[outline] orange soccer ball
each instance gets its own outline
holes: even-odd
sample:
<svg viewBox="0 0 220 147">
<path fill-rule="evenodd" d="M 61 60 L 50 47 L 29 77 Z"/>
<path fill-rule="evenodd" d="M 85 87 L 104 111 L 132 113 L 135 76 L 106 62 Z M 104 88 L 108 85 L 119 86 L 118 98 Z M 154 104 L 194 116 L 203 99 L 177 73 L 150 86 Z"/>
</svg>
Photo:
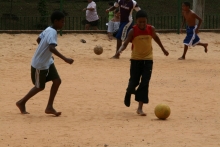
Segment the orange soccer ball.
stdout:
<svg viewBox="0 0 220 147">
<path fill-rule="evenodd" d="M 165 104 L 158 104 L 155 108 L 155 110 L 154 111 L 156 116 L 160 119 L 164 120 L 170 116 L 170 113 L 171 111 L 169 106 Z"/>
</svg>

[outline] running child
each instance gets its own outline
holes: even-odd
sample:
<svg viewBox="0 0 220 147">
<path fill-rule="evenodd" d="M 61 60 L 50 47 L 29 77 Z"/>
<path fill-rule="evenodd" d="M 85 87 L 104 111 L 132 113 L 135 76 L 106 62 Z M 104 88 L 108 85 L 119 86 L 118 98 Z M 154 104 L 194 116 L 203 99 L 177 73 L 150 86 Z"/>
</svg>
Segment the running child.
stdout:
<svg viewBox="0 0 220 147">
<path fill-rule="evenodd" d="M 125 50 L 129 42 L 132 42 L 132 50 L 130 62 L 131 62 L 130 67 L 130 77 L 124 100 L 124 104 L 128 107 L 130 106 L 131 93 L 135 95 L 135 99 L 138 103 L 137 114 L 141 115 L 142 116 L 146 116 L 146 113 L 143 112 L 143 104 L 145 104 L 149 102 L 148 93 L 148 89 L 151 76 L 152 72 L 153 62 L 153 57 L 152 38 L 153 38 L 155 42 L 159 45 L 164 54 L 167 56 L 169 55 L 168 51 L 164 48 L 159 38 L 155 32 L 155 28 L 152 26 L 147 24 L 147 14 L 145 11 L 141 10 L 137 12 L 136 17 L 136 25 L 129 31 L 128 36 L 123 44 L 119 49 L 116 54 L 118 56 L 123 52 L 121 51 Z M 139 87 L 136 89 L 137 85 Z"/>
<path fill-rule="evenodd" d="M 115 37 L 117 38 L 116 53 L 122 44 L 122 40 L 123 42 L 127 36 L 128 31 L 132 28 L 133 22 L 132 14 L 133 10 L 138 11 L 140 10 L 140 8 L 135 0 L 116 0 L 114 6 L 106 10 L 106 12 L 112 11 L 118 7 L 119 7 L 120 15 L 120 25 L 116 36 Z M 115 59 L 119 59 L 120 55 L 116 54 L 113 57 L 110 58 Z"/>
<path fill-rule="evenodd" d="M 57 46 L 57 30 L 62 28 L 64 25 L 64 15 L 62 12 L 56 11 L 52 13 L 51 18 L 52 26 L 48 27 L 41 33 L 37 39 L 37 43 L 39 44 L 32 59 L 31 68 L 31 74 L 32 82 L 34 86 L 22 99 L 17 102 L 16 103 L 17 106 L 22 114 L 29 114 L 26 110 L 25 106 L 27 101 L 39 92 L 43 90 L 44 90 L 46 82 L 51 81 L 53 82 L 50 92 L 49 100 L 46 108 L 45 111 L 46 114 L 52 114 L 56 116 L 62 115 L 61 114 L 61 112 L 57 112 L 53 107 L 54 97 L 55 99 L 56 94 L 61 83 L 61 80 L 55 66 L 52 54 L 54 54 L 69 64 L 72 64 L 74 60 L 70 58 L 67 58 L 60 53 L 55 47 Z"/>
<path fill-rule="evenodd" d="M 197 34 L 198 34 L 200 26 L 202 22 L 202 19 L 190 9 L 190 3 L 188 2 L 183 2 L 182 4 L 183 22 L 181 28 L 181 34 L 182 32 L 182 28 L 185 24 L 186 21 L 187 26 L 186 31 L 187 35 L 184 40 L 183 42 L 184 44 L 184 50 L 183 55 L 179 58 L 177 59 L 181 60 L 185 60 L 185 57 L 189 46 L 194 46 L 199 45 L 204 47 L 205 54 L 209 50 L 207 49 L 208 43 L 202 43 L 201 44 L 200 39 Z M 198 20 L 198 25 L 196 25 L 196 20 Z"/>
</svg>

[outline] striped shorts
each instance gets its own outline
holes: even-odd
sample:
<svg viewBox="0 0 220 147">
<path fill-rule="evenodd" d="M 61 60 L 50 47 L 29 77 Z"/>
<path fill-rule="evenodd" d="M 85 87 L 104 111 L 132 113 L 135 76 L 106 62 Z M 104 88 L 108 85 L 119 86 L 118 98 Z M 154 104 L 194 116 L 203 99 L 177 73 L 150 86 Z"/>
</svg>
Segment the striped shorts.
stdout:
<svg viewBox="0 0 220 147">
<path fill-rule="evenodd" d="M 36 88 L 40 88 L 44 89 L 45 87 L 46 82 L 51 81 L 57 79 L 59 79 L 60 78 L 55 66 L 54 63 L 50 65 L 49 69 L 41 70 L 39 70 L 31 66 L 31 76 L 32 82 L 35 86 Z"/>
</svg>

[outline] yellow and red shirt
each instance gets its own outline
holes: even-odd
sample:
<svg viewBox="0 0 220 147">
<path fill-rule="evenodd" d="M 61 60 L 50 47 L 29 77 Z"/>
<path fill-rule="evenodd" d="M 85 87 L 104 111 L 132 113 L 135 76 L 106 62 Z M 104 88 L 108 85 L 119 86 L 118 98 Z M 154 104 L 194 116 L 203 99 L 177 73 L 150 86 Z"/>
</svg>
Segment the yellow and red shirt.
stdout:
<svg viewBox="0 0 220 147">
<path fill-rule="evenodd" d="M 136 60 L 153 60 L 152 42 L 152 26 L 150 25 L 146 25 L 146 29 L 144 30 L 139 29 L 137 25 L 136 25 L 134 26 L 133 27 L 133 32 L 134 32 L 132 41 L 132 48 L 131 59 Z"/>
</svg>

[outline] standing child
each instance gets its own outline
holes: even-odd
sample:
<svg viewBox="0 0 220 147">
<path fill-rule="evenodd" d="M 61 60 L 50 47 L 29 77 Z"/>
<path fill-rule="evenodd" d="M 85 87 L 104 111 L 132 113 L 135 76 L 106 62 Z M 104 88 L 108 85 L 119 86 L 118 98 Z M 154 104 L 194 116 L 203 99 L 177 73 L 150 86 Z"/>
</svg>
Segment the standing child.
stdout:
<svg viewBox="0 0 220 147">
<path fill-rule="evenodd" d="M 108 26 L 108 31 L 107 29 L 109 39 L 112 40 L 113 34 L 115 31 L 116 33 L 119 28 L 120 22 L 120 14 L 119 9 L 115 9 L 114 12 L 114 17 L 109 21 Z"/>
<path fill-rule="evenodd" d="M 85 11 L 86 11 L 86 19 L 85 26 L 85 30 L 89 30 L 91 26 L 93 28 L 91 29 L 98 30 L 99 17 L 97 13 L 96 3 L 92 0 L 87 0 L 88 2 L 88 3 L 87 7 L 82 10 Z"/>
<path fill-rule="evenodd" d="M 57 116 L 61 115 L 61 112 L 57 112 L 53 107 L 54 97 L 55 99 L 56 94 L 61 83 L 61 80 L 57 71 L 55 67 L 54 62 L 52 55 L 52 53 L 62 59 L 66 62 L 70 64 L 72 64 L 74 60 L 70 58 L 67 58 L 60 53 L 55 47 L 57 46 L 57 30 L 62 28 L 64 24 L 64 14 L 61 12 L 57 11 L 52 13 L 51 18 L 52 26 L 51 26 L 47 28 L 41 33 L 37 39 L 38 44 L 39 44 L 37 49 L 32 59 L 31 68 L 31 76 L 34 87 L 20 100 L 16 103 L 17 106 L 22 114 L 29 114 L 26 110 L 26 109 L 25 105 L 28 100 L 39 92 L 43 90 L 44 90 L 46 82 L 51 81 L 53 82 L 50 92 L 49 100 L 46 108 L 45 111 L 46 114 L 52 114 L 56 116 Z"/>
<path fill-rule="evenodd" d="M 136 25 L 129 31 L 128 36 L 125 41 L 124 43 L 119 49 L 116 54 L 118 57 L 122 51 L 125 50 L 129 42 L 132 42 L 132 47 L 130 71 L 130 77 L 129 82 L 125 96 L 124 100 L 124 104 L 128 107 L 130 106 L 130 102 L 131 94 L 135 94 L 135 99 L 139 104 L 137 110 L 137 114 L 141 115 L 142 116 L 146 116 L 146 113 L 144 113 L 142 108 L 144 103 L 148 103 L 148 92 L 149 82 L 151 77 L 153 64 L 152 39 L 159 45 L 165 55 L 167 56 L 169 55 L 168 51 L 166 51 L 161 42 L 159 38 L 156 34 L 155 32 L 155 28 L 152 26 L 147 24 L 147 14 L 145 11 L 141 10 L 137 12 L 136 17 Z M 138 87 L 136 91 L 136 89 L 137 85 Z M 140 81 L 141 78 L 141 83 Z"/>
<path fill-rule="evenodd" d="M 183 42 L 184 44 L 184 51 L 182 57 L 178 58 L 180 60 L 185 60 L 185 56 L 187 52 L 189 46 L 194 46 L 199 45 L 204 47 L 204 50 L 206 54 L 208 50 L 207 48 L 208 44 L 206 43 L 202 43 L 201 44 L 200 39 L 197 34 L 198 34 L 199 31 L 198 31 L 202 22 L 202 19 L 191 10 L 190 9 L 190 3 L 188 2 L 183 2 L 182 5 L 183 17 L 184 17 L 181 29 L 181 33 L 182 31 L 183 24 L 184 26 L 186 21 L 187 24 L 187 28 L 186 33 L 187 31 L 187 36 L 185 38 Z M 198 25 L 196 25 L 196 20 L 200 21 L 199 22 Z"/>
<path fill-rule="evenodd" d="M 115 37 L 117 38 L 117 42 L 115 55 L 112 57 L 110 58 L 113 59 L 119 59 L 120 57 L 120 55 L 116 54 L 122 44 L 122 41 L 126 40 L 127 34 L 132 27 L 133 25 L 133 21 L 132 14 L 133 10 L 138 11 L 140 10 L 140 8 L 135 0 L 116 0 L 116 3 L 115 1 L 114 6 L 106 10 L 106 12 L 112 11 L 113 10 L 117 8 L 119 8 L 120 14 L 120 25 L 117 33 Z"/>
</svg>

